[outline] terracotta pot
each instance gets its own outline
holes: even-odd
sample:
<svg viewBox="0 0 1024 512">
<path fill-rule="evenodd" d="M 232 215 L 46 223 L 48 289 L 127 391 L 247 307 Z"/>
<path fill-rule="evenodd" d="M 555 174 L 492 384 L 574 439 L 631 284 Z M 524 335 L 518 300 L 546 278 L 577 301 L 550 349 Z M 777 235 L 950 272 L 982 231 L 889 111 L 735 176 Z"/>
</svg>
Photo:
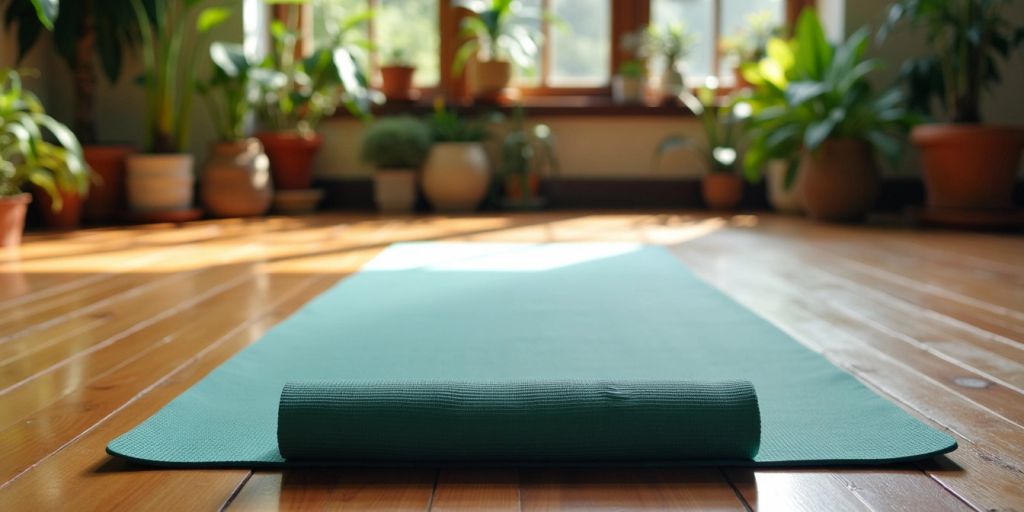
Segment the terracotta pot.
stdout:
<svg viewBox="0 0 1024 512">
<path fill-rule="evenodd" d="M 140 153 L 127 156 L 127 187 L 129 203 L 133 211 L 143 213 L 186 210 L 191 209 L 193 204 L 194 170 L 194 157 L 190 154 L 146 154 Z"/>
<path fill-rule="evenodd" d="M 612 78 L 611 89 L 613 102 L 617 104 L 643 104 L 645 100 L 645 93 L 646 77 L 638 77 L 617 75 Z"/>
<path fill-rule="evenodd" d="M 540 182 L 538 174 L 533 172 L 522 175 L 510 175 L 505 177 L 505 192 L 506 198 L 513 201 L 534 198 L 539 196 Z"/>
<path fill-rule="evenodd" d="M 785 160 L 771 160 L 766 167 L 766 176 L 768 196 L 769 202 L 774 209 L 780 212 L 789 213 L 801 213 L 803 209 L 800 199 L 795 181 L 787 186 L 786 181 L 786 177 L 789 166 L 789 162 Z"/>
<path fill-rule="evenodd" d="M 374 176 L 374 187 L 375 203 L 380 211 L 390 213 L 408 213 L 414 209 L 416 201 L 416 169 L 376 169 Z"/>
<path fill-rule="evenodd" d="M 257 135 L 269 159 L 274 187 L 279 190 L 302 190 L 309 189 L 313 181 L 312 170 L 314 159 L 322 144 L 322 138 L 319 134 L 303 135 L 296 132 L 265 132 Z"/>
<path fill-rule="evenodd" d="M 497 99 L 508 86 L 511 80 L 512 73 L 511 64 L 506 61 L 491 60 L 493 61 L 473 61 L 470 65 L 470 89 L 475 97 L 479 99 L 492 100 Z"/>
<path fill-rule="evenodd" d="M 63 230 L 77 229 L 81 223 L 85 198 L 75 191 L 60 191 L 62 206 L 59 210 L 54 211 L 52 197 L 46 192 L 37 188 L 33 192 L 38 212 L 44 223 L 47 227 Z"/>
<path fill-rule="evenodd" d="M 436 210 L 444 212 L 462 212 L 475 210 L 486 196 L 490 179 L 487 156 L 482 144 L 475 142 L 444 142 L 435 144 L 431 150 L 423 170 L 422 183 L 424 193 L 431 204 Z"/>
<path fill-rule="evenodd" d="M 0 247 L 12 247 L 20 244 L 24 227 L 26 213 L 28 205 L 32 201 L 32 197 L 28 192 L 13 196 L 0 196 Z"/>
<path fill-rule="evenodd" d="M 802 156 L 797 179 L 797 189 L 802 203 L 811 218 L 827 221 L 849 221 L 862 220 L 874 204 L 879 186 L 879 172 L 872 147 L 866 141 L 855 139 L 831 139 L 825 141 L 819 149 L 813 152 L 805 151 Z"/>
<path fill-rule="evenodd" d="M 1024 130 L 1012 127 L 974 125 L 931 124 L 914 127 L 910 138 L 921 152 L 928 205 L 933 208 L 950 209 L 1010 209 L 1013 205 L 1013 192 L 1024 143 Z"/>
<path fill-rule="evenodd" d="M 267 211 L 271 202 L 272 191 L 268 159 L 259 141 L 253 138 L 236 141 L 216 143 L 212 144 L 202 175 L 201 198 L 205 209 L 215 217 L 241 217 L 261 215 Z"/>
<path fill-rule="evenodd" d="M 702 195 L 705 203 L 711 210 L 722 210 L 726 211 L 733 210 L 738 206 L 742 198 L 743 190 L 743 178 L 736 174 L 724 172 L 714 172 L 703 176 L 702 181 Z"/>
<path fill-rule="evenodd" d="M 124 210 L 126 205 L 125 176 L 126 157 L 135 151 L 132 146 L 124 145 L 85 145 L 83 148 L 84 158 L 98 178 L 91 183 L 90 191 L 84 205 L 84 218 L 91 222 L 111 222 L 117 214 Z"/>
<path fill-rule="evenodd" d="M 388 100 L 395 101 L 409 100 L 413 98 L 413 78 L 416 68 L 409 66 L 385 66 L 380 68 L 381 76 L 382 80 L 381 85 L 381 90 Z"/>
</svg>

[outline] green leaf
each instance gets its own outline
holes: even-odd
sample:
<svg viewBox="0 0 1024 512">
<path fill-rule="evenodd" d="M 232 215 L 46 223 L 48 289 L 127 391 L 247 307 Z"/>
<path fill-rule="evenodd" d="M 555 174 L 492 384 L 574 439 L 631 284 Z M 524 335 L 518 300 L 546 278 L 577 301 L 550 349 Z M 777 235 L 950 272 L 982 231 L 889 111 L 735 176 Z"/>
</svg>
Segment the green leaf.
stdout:
<svg viewBox="0 0 1024 512">
<path fill-rule="evenodd" d="M 832 133 L 836 125 L 836 121 L 833 115 L 823 120 L 812 123 L 808 126 L 804 136 L 804 144 L 807 149 L 812 151 L 818 148 Z"/>
<path fill-rule="evenodd" d="M 32 0 L 33 7 L 34 7 L 40 22 L 49 30 L 53 30 L 54 26 L 54 22 L 57 18 L 59 13 L 59 0 Z"/>
<path fill-rule="evenodd" d="M 197 19 L 196 28 L 199 33 L 206 33 L 215 27 L 223 23 L 231 17 L 232 11 L 229 7 L 210 7 L 201 11 Z"/>
</svg>

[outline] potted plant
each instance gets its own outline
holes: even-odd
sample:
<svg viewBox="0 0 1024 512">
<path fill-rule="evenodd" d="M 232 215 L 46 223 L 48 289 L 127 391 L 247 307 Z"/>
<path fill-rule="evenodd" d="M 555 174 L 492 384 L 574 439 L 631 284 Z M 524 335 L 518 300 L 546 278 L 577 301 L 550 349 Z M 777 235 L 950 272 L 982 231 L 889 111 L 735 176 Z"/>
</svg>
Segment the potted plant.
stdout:
<svg viewBox="0 0 1024 512">
<path fill-rule="evenodd" d="M 880 61 L 865 58 L 868 42 L 868 30 L 863 28 L 835 47 L 828 42 L 815 12 L 807 8 L 800 17 L 795 38 L 794 70 L 807 70 L 804 75 L 788 83 L 785 89 L 785 104 L 760 112 L 756 119 L 769 122 L 780 144 L 791 144 L 795 139 L 801 146 L 801 158 L 796 187 L 810 217 L 831 221 L 848 221 L 861 219 L 874 203 L 879 181 L 875 150 L 895 161 L 901 153 L 901 139 L 913 120 L 904 107 L 900 91 L 892 89 L 880 94 L 874 92 L 865 77 L 880 66 Z"/>
<path fill-rule="evenodd" d="M 149 4 L 142 0 L 131 0 L 141 37 L 146 117 L 145 152 L 130 155 L 127 160 L 127 185 L 129 202 L 134 211 L 149 218 L 187 218 L 198 214 L 193 208 L 194 156 L 187 152 L 195 78 L 196 53 L 203 44 L 210 30 L 226 20 L 231 15 L 231 9 L 225 6 L 201 8 L 203 0 L 158 0 Z M 191 39 L 191 44 L 184 45 L 185 38 Z"/>
<path fill-rule="evenodd" d="M 249 136 L 246 125 L 258 92 L 250 77 L 255 64 L 247 55 L 242 44 L 216 42 L 210 45 L 210 57 L 214 66 L 212 77 L 196 86 L 208 104 L 208 109 L 220 138 L 211 144 L 208 158 L 202 173 L 201 190 L 202 203 L 207 212 L 216 217 L 238 217 L 263 215 L 270 206 L 272 191 L 268 159 L 259 140 Z"/>
<path fill-rule="evenodd" d="M 984 92 L 1001 81 L 999 61 L 1008 61 L 1024 40 L 1024 27 L 1015 27 L 1010 23 L 1012 1 L 971 0 L 951 1 L 929 0 L 900 0 L 890 5 L 887 21 L 880 33 L 882 39 L 897 24 L 905 20 L 915 27 L 924 27 L 930 55 L 905 63 L 903 82 L 908 85 L 912 104 L 925 114 L 930 113 L 933 100 L 938 99 L 946 122 L 924 124 L 914 127 L 910 138 L 920 151 L 927 194 L 927 216 L 972 224 L 972 218 L 983 224 L 1005 216 L 1013 207 L 1013 191 L 1024 145 L 1024 131 L 1018 126 L 1002 126 L 982 124 L 981 102 Z"/>
<path fill-rule="evenodd" d="M 457 51 L 454 63 L 455 74 L 459 75 L 469 62 L 469 89 L 478 100 L 497 101 L 507 89 L 512 77 L 511 58 L 519 68 L 528 69 L 533 68 L 533 58 L 538 52 L 540 35 L 529 27 L 536 25 L 541 16 L 539 12 L 525 7 L 517 0 L 455 0 L 454 5 L 471 11 L 474 15 L 463 19 L 459 35 L 464 41 Z"/>
<path fill-rule="evenodd" d="M 297 53 L 296 46 L 299 40 L 299 12 L 305 2 L 295 1 L 287 4 L 287 20 L 275 20 L 271 27 L 273 49 L 261 64 L 257 74 L 275 77 L 258 80 L 261 92 L 258 107 L 264 131 L 257 134 L 269 158 L 276 193 L 275 200 L 276 205 L 311 203 L 313 207 L 321 192 L 310 190 L 313 178 L 312 169 L 314 159 L 323 142 L 316 129 L 320 121 L 334 113 L 339 105 L 343 105 L 355 116 L 363 118 L 369 113 L 369 95 L 366 78 L 353 56 L 354 44 L 346 40 L 347 30 L 337 30 L 329 39 L 302 56 Z M 339 26 L 351 28 L 366 20 L 365 12 L 351 16 L 353 21 L 339 21 Z"/>
<path fill-rule="evenodd" d="M 617 73 L 612 78 L 611 89 L 613 102 L 617 104 L 643 104 L 645 99 L 646 73 L 646 63 L 640 59 L 631 59 L 621 63 Z"/>
<path fill-rule="evenodd" d="M 374 177 L 375 198 L 378 208 L 385 212 L 411 212 L 415 206 L 417 174 L 425 159 L 431 144 L 431 131 L 424 122 L 411 117 L 404 116 L 376 120 L 368 128 L 362 143 L 361 156 L 363 160 L 376 166 Z"/>
<path fill-rule="evenodd" d="M 738 134 L 741 124 L 749 113 L 749 106 L 742 104 L 734 106 L 731 102 L 722 102 L 717 100 L 717 91 L 710 87 L 704 87 L 694 96 L 684 91 L 679 99 L 700 119 L 704 131 L 705 141 L 701 143 L 680 135 L 671 135 L 663 139 L 657 146 L 656 156 L 660 156 L 672 149 L 683 148 L 693 149 L 700 152 L 707 163 L 707 173 L 702 177 L 701 188 L 705 204 L 712 210 L 734 210 L 742 200 L 743 188 L 743 181 L 738 172 Z"/>
<path fill-rule="evenodd" d="M 444 212 L 461 212 L 475 210 L 487 195 L 490 181 L 490 173 L 487 155 L 482 143 L 488 133 L 482 123 L 464 120 L 453 111 L 446 109 L 443 102 L 437 101 L 430 125 L 434 142 L 424 167 L 422 179 L 423 190 L 427 199 L 436 210 Z"/>
<path fill-rule="evenodd" d="M 31 92 L 22 89 L 20 74 L 10 69 L 0 71 L 0 246 L 14 246 L 20 244 L 26 210 L 32 197 L 21 189 L 28 182 L 45 192 L 49 208 L 60 211 L 65 193 L 70 190 L 76 197 L 88 192 L 89 174 L 78 141 L 70 130 L 46 114 L 41 103 Z"/>
<path fill-rule="evenodd" d="M 559 169 L 559 162 L 555 151 L 553 133 L 547 124 L 536 124 L 528 128 L 526 123 L 524 110 L 518 106 L 514 112 L 512 121 L 502 143 L 499 173 L 504 179 L 504 190 L 505 196 L 502 204 L 506 209 L 523 210 L 536 210 L 542 208 L 546 203 L 540 195 L 540 177 L 545 174 L 556 174 Z"/>
<path fill-rule="evenodd" d="M 413 86 L 413 78 L 416 69 L 403 49 L 395 49 L 388 54 L 387 59 L 380 69 L 381 75 L 381 91 L 389 101 L 408 101 L 417 99 L 416 92 Z"/>
<path fill-rule="evenodd" d="M 7 27 L 18 26 L 17 51 L 19 61 L 33 48 L 44 28 L 53 31 L 54 50 L 71 72 L 74 97 L 72 129 L 82 143 L 85 160 L 98 178 L 92 181 L 89 193 L 83 204 L 80 198 L 68 195 L 61 213 L 62 222 L 76 226 L 83 207 L 85 219 L 96 221 L 109 221 L 124 205 L 124 173 L 125 157 L 135 149 L 129 144 L 99 144 L 95 114 L 95 99 L 98 87 L 97 69 L 101 70 L 106 79 L 111 83 L 116 83 L 121 73 L 124 48 L 134 46 L 138 38 L 131 0 L 105 0 L 100 9 L 97 0 L 68 2 L 61 3 L 58 14 L 56 1 L 26 0 L 13 0 L 8 4 L 5 17 Z M 39 13 L 45 13 L 49 10 L 56 19 L 38 17 Z"/>
<path fill-rule="evenodd" d="M 695 35 L 690 32 L 683 23 L 670 23 L 661 27 L 652 25 L 641 31 L 627 36 L 623 44 L 637 54 L 646 59 L 653 58 L 663 60 L 665 66 L 662 74 L 661 85 L 663 100 L 669 102 L 676 102 L 686 90 L 683 68 L 684 61 L 690 54 L 697 40 Z"/>
<path fill-rule="evenodd" d="M 782 34 L 781 26 L 775 23 L 773 15 L 770 11 L 764 10 L 749 14 L 746 19 L 746 26 L 735 33 L 723 39 L 720 44 L 720 49 L 723 56 L 733 64 L 736 88 L 745 88 L 751 85 L 744 77 L 742 70 L 744 65 L 757 62 L 766 57 L 766 52 L 768 41 Z"/>
</svg>

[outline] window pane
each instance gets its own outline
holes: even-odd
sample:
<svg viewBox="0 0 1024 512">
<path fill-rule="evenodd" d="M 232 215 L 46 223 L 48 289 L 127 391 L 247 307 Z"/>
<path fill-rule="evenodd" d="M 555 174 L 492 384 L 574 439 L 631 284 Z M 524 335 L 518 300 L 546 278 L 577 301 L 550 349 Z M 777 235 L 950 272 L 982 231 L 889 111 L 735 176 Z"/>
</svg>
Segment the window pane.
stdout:
<svg viewBox="0 0 1024 512">
<path fill-rule="evenodd" d="M 609 81 L 611 24 L 610 0 L 550 0 L 550 9 L 563 26 L 554 25 L 549 29 L 551 65 L 549 86 L 598 86 L 607 85 Z"/>
<path fill-rule="evenodd" d="M 541 0 L 520 0 L 519 5 L 519 10 L 516 16 L 509 20 L 509 24 L 522 26 L 535 35 L 541 34 L 542 27 L 539 13 L 542 12 L 541 5 Z M 513 59 L 514 71 L 514 81 L 517 85 L 528 86 L 539 86 L 541 82 L 542 63 L 540 50 L 532 57 L 530 66 L 522 66 Z M 502 51 L 501 58 L 509 59 L 507 52 Z"/>
<path fill-rule="evenodd" d="M 400 50 L 416 68 L 414 83 L 418 86 L 435 86 L 439 81 L 439 39 L 438 0 L 378 0 L 373 22 L 375 42 L 378 48 L 382 64 L 387 64 L 389 57 L 395 50 Z"/>
<path fill-rule="evenodd" d="M 683 60 L 682 69 L 684 76 L 689 78 L 700 77 L 713 73 L 712 64 L 714 60 L 714 26 L 713 7 L 712 3 L 717 0 L 652 0 L 651 23 L 663 31 L 669 25 L 680 23 L 693 35 L 696 42 L 689 56 Z M 665 68 L 664 58 L 651 63 L 659 72 Z"/>
<path fill-rule="evenodd" d="M 315 45 L 324 44 L 339 37 L 344 41 L 364 45 L 368 38 L 368 27 L 367 23 L 362 23 L 353 28 L 343 29 L 346 23 L 354 17 L 366 12 L 368 8 L 368 0 L 318 0 L 313 3 L 312 16 L 312 36 Z M 362 50 L 354 52 L 355 57 L 364 70 L 369 70 L 369 57 L 368 52 Z M 306 48 L 307 52 L 313 48 Z"/>
<path fill-rule="evenodd" d="M 721 33 L 724 40 L 730 41 L 735 46 L 740 46 L 745 54 L 763 46 L 772 32 L 782 26 L 784 22 L 785 10 L 784 0 L 721 0 L 722 15 L 721 19 L 722 25 Z M 725 73 L 737 65 L 737 57 L 723 56 L 721 71 Z"/>
</svg>

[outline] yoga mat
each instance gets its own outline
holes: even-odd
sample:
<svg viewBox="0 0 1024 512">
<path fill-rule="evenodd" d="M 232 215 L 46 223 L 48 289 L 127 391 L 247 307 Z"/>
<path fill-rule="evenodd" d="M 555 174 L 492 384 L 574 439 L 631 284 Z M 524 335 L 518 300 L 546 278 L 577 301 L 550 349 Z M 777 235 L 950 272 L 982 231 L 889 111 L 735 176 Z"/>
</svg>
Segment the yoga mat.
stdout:
<svg viewBox="0 0 1024 512">
<path fill-rule="evenodd" d="M 761 420 L 760 448 L 753 459 L 647 461 L 652 464 L 818 465 L 867 464 L 912 460 L 947 452 L 957 447 L 954 439 L 928 427 L 758 316 L 698 279 L 663 248 L 628 244 L 516 244 L 412 243 L 392 245 L 355 275 L 324 293 L 218 368 L 146 421 L 109 443 L 108 453 L 148 464 L 167 466 L 276 466 L 327 464 L 323 461 L 286 461 L 279 451 L 277 431 L 282 392 L 287 382 L 409 380 L 473 383 L 563 381 L 748 381 L 755 387 Z M 332 464 L 359 464 L 373 461 L 335 460 Z"/>
<path fill-rule="evenodd" d="M 642 462 L 646 461 L 753 459 L 760 441 L 760 420 L 755 390 L 750 382 L 628 381 L 566 380 L 466 382 L 428 380 L 371 380 L 367 381 L 299 382 L 285 384 L 281 399 L 278 420 L 278 447 L 285 460 L 433 463 L 533 463 Z"/>
</svg>

